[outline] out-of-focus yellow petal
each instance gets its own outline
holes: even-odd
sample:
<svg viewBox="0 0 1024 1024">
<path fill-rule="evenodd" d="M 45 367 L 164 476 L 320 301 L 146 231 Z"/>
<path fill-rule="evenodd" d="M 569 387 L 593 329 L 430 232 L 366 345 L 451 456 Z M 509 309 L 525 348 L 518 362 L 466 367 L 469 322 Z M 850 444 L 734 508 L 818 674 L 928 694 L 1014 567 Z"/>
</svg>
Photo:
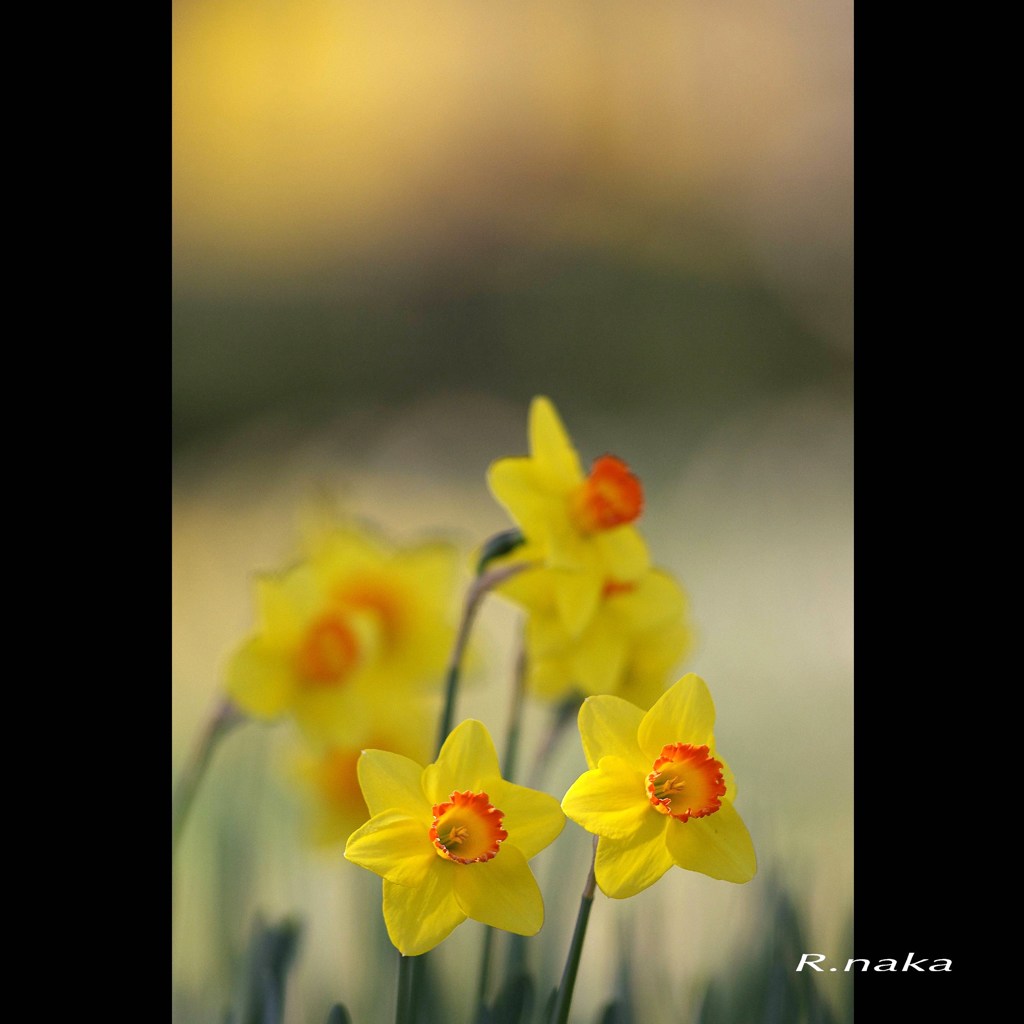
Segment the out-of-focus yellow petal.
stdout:
<svg viewBox="0 0 1024 1024">
<path fill-rule="evenodd" d="M 421 778 L 424 770 L 420 765 L 408 758 L 389 751 L 372 749 L 363 751 L 357 764 L 358 781 L 372 816 L 393 808 L 415 819 L 429 816 L 429 805 L 421 785 Z"/>
<path fill-rule="evenodd" d="M 313 741 L 346 746 L 357 746 L 367 735 L 372 723 L 373 711 L 372 705 L 357 692 L 351 692 L 345 688 L 327 688 L 295 687 L 292 698 L 292 714 L 305 735 Z"/>
<path fill-rule="evenodd" d="M 692 673 L 688 673 L 667 690 L 644 716 L 638 731 L 640 748 L 652 763 L 659 756 L 664 745 L 676 743 L 703 745 L 712 743 L 715 713 L 712 699 L 704 680 Z"/>
<path fill-rule="evenodd" d="M 390 810 L 375 815 L 349 837 L 345 850 L 345 858 L 377 874 L 390 881 L 403 886 L 418 886 L 424 883 L 437 858 L 436 851 L 429 837 L 429 827 L 424 825 L 423 821 L 411 818 L 399 811 Z"/>
<path fill-rule="evenodd" d="M 667 848 L 675 864 L 686 869 L 702 873 L 714 878 L 739 883 L 747 882 L 754 877 L 757 868 L 755 851 L 747 829 L 739 815 L 728 801 L 723 800 L 720 810 L 705 817 L 682 822 L 672 818 L 667 819 L 670 823 L 666 834 Z"/>
<path fill-rule="evenodd" d="M 595 769 L 602 758 L 611 755 L 622 759 L 634 769 L 650 772 L 650 761 L 640 750 L 637 739 L 638 730 L 644 714 L 641 709 L 620 698 L 609 695 L 588 697 L 580 708 L 578 724 L 585 756 L 589 767 Z"/>
<path fill-rule="evenodd" d="M 567 632 L 573 637 L 577 637 L 592 619 L 600 599 L 603 582 L 602 576 L 596 572 L 572 571 L 561 571 L 553 574 L 552 578 L 558 615 Z"/>
<path fill-rule="evenodd" d="M 627 638 L 624 633 L 613 628 L 607 628 L 608 624 L 603 616 L 591 626 L 580 640 L 572 659 L 576 677 L 575 681 L 583 692 L 596 695 L 605 695 L 618 688 L 627 661 Z"/>
<path fill-rule="evenodd" d="M 544 914 L 541 893 L 522 852 L 515 847 L 505 844 L 492 860 L 479 864 L 460 865 L 454 876 L 454 895 L 459 908 L 466 916 L 488 925 L 522 935 L 535 935 L 543 924 Z"/>
<path fill-rule="evenodd" d="M 459 907 L 453 892 L 455 871 L 462 867 L 435 856 L 436 863 L 421 885 L 405 886 L 385 880 L 383 884 L 383 913 L 389 937 L 398 950 L 405 956 L 419 955 L 432 949 L 447 937 L 453 929 L 466 920 L 466 915 Z"/>
<path fill-rule="evenodd" d="M 639 579 L 650 567 L 650 556 L 645 542 L 636 528 L 631 525 L 624 525 L 593 535 L 592 541 L 600 556 L 600 563 L 606 575 L 620 582 L 625 582 Z"/>
<path fill-rule="evenodd" d="M 510 836 L 505 845 L 512 844 L 529 860 L 553 841 L 564 828 L 565 817 L 558 800 L 547 794 L 499 779 L 488 792 L 492 803 L 503 812 L 502 825 Z"/>
<path fill-rule="evenodd" d="M 676 620 L 682 616 L 686 607 L 685 597 L 677 582 L 667 573 L 653 569 L 638 580 L 633 590 L 617 596 L 614 600 L 615 611 L 632 630 L 649 629 Z"/>
<path fill-rule="evenodd" d="M 262 635 L 268 643 L 282 650 L 289 649 L 298 643 L 305 626 L 305 618 L 308 608 L 315 605 L 317 599 L 311 578 L 306 574 L 304 578 L 308 589 L 302 600 L 296 602 L 295 585 L 287 585 L 283 579 L 270 576 L 259 577 L 255 583 L 259 622 Z M 303 586 L 300 579 L 299 588 Z"/>
<path fill-rule="evenodd" d="M 607 896 L 620 899 L 635 895 L 656 882 L 674 863 L 665 843 L 666 824 L 675 820 L 657 813 L 648 805 L 652 813 L 644 821 L 640 829 L 630 839 L 616 839 L 603 837 L 599 839 L 595 863 L 595 876 L 598 885 Z"/>
<path fill-rule="evenodd" d="M 425 769 L 422 779 L 423 788 L 431 804 L 438 804 L 448 800 L 453 791 L 489 792 L 489 788 L 500 778 L 499 762 L 493 742 L 484 725 L 478 721 L 470 719 L 464 721 L 454 729 L 444 743 L 436 762 Z"/>
<path fill-rule="evenodd" d="M 550 487 L 563 488 L 567 491 L 582 482 L 583 475 L 578 456 L 559 416 L 550 400 L 543 396 L 537 396 L 530 405 L 528 430 L 531 454 L 545 483 Z"/>
<path fill-rule="evenodd" d="M 562 808 L 566 815 L 591 833 L 612 838 L 630 838 L 640 830 L 649 816 L 661 817 L 651 804 L 645 790 L 645 775 L 620 757 L 606 756 L 601 759 L 597 769 L 586 772 L 569 788 L 562 801 Z"/>
<path fill-rule="evenodd" d="M 292 671 L 289 656 L 275 647 L 270 647 L 260 636 L 248 640 L 232 657 L 227 667 L 227 690 L 233 701 L 245 712 L 259 718 L 274 718 L 286 712 L 291 704 L 293 693 Z"/>
<path fill-rule="evenodd" d="M 522 457 L 511 457 L 497 460 L 491 464 L 487 472 L 487 483 L 493 495 L 509 512 L 518 522 L 521 513 L 530 519 L 530 509 L 539 510 L 545 508 L 551 496 L 538 482 L 535 464 L 531 459 Z"/>
</svg>

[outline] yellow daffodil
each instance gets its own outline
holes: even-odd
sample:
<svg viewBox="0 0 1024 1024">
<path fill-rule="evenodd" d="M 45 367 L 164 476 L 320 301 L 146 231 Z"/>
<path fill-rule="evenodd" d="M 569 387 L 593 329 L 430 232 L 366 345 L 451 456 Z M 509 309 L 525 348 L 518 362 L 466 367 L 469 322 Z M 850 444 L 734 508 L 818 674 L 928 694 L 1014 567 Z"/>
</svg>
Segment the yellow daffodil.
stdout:
<svg viewBox="0 0 1024 1024">
<path fill-rule="evenodd" d="M 588 476 L 584 474 L 577 454 L 552 403 L 545 397 L 534 398 L 529 413 L 530 456 L 500 459 L 491 466 L 487 477 L 491 491 L 519 526 L 533 552 L 547 568 L 559 571 L 552 579 L 557 588 L 558 607 L 570 632 L 578 632 L 589 620 L 597 604 L 605 579 L 633 582 L 650 567 L 646 545 L 633 524 L 643 509 L 643 486 L 624 461 L 608 454 L 596 459 Z M 516 557 L 525 558 L 523 550 Z"/>
<path fill-rule="evenodd" d="M 553 841 L 564 827 L 564 817 L 554 797 L 503 780 L 492 740 L 482 723 L 468 719 L 451 732 L 435 762 L 425 768 L 408 758 L 382 750 L 365 750 L 357 763 L 361 790 L 373 817 L 348 838 L 345 858 L 382 876 L 384 917 L 390 939 L 403 955 L 419 955 L 436 946 L 467 918 L 522 935 L 534 935 L 543 924 L 543 901 L 527 861 Z"/>
<path fill-rule="evenodd" d="M 713 737 L 714 707 L 705 682 L 691 673 L 672 686 L 647 713 L 616 696 L 596 696 L 586 699 L 579 713 L 579 728 L 589 769 L 567 792 L 561 804 L 568 817 L 599 837 L 595 865 L 596 882 L 605 894 L 616 899 L 632 896 L 653 884 L 673 865 L 739 884 L 750 880 L 756 872 L 756 856 L 748 831 L 733 805 L 736 784 L 724 761 L 716 754 Z"/>
<path fill-rule="evenodd" d="M 271 719 L 291 713 L 312 741 L 364 747 L 377 709 L 391 715 L 403 695 L 438 687 L 455 631 L 450 616 L 456 565 L 455 553 L 441 544 L 394 552 L 367 535 L 345 528 L 317 538 L 309 558 L 281 575 L 265 577 L 258 582 L 259 629 L 233 656 L 228 667 L 228 691 L 235 702 L 252 717 Z"/>
<path fill-rule="evenodd" d="M 537 696 L 558 701 L 576 690 L 583 695 L 616 694 L 646 709 L 656 701 L 664 689 L 671 670 L 693 646 L 693 632 L 688 623 L 686 594 L 668 572 L 652 569 L 630 584 L 606 579 L 590 620 L 577 635 L 568 631 L 557 603 L 559 586 L 549 578 L 553 571 L 542 568 L 518 574 L 502 586 L 501 593 L 529 611 L 526 630 L 528 659 L 528 685 Z"/>
</svg>

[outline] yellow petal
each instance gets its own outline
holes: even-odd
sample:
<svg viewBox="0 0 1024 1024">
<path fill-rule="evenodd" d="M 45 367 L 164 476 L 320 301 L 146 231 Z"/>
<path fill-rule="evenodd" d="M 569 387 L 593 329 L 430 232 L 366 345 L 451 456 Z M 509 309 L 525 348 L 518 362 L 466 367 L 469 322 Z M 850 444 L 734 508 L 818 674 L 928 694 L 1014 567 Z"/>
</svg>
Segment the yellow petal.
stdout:
<svg viewBox="0 0 1024 1024">
<path fill-rule="evenodd" d="M 564 486 L 567 490 L 577 485 L 584 479 L 578 456 L 559 416 L 550 400 L 543 396 L 535 397 L 531 404 L 528 429 L 531 454 L 536 463 L 539 472 L 553 486 Z"/>
<path fill-rule="evenodd" d="M 297 723 L 308 738 L 315 743 L 325 742 L 330 744 L 344 746 L 359 746 L 366 736 L 372 720 L 372 705 L 362 695 L 354 683 L 342 687 L 318 688 L 298 687 L 292 697 L 292 711 Z"/>
<path fill-rule="evenodd" d="M 659 757 L 664 745 L 676 743 L 685 743 L 695 745 L 711 745 L 715 715 L 713 702 L 705 682 L 695 674 L 688 673 L 667 690 L 644 716 L 638 731 L 639 744 L 644 753 L 652 762 Z"/>
<path fill-rule="evenodd" d="M 560 571 L 552 575 L 552 583 L 555 589 L 555 597 L 558 614 L 567 632 L 576 638 L 592 620 L 600 599 L 604 579 L 599 573 L 582 571 Z"/>
<path fill-rule="evenodd" d="M 429 829 L 422 821 L 411 818 L 398 811 L 386 811 L 374 816 L 349 837 L 345 850 L 345 858 L 401 886 L 418 886 L 423 885 L 434 862 L 439 859 L 429 836 Z"/>
<path fill-rule="evenodd" d="M 607 896 L 620 899 L 635 895 L 657 881 L 674 863 L 665 845 L 666 823 L 674 820 L 651 809 L 653 813 L 645 821 L 642 828 L 630 839 L 599 838 L 595 865 L 595 876 L 598 885 Z"/>
<path fill-rule="evenodd" d="M 497 754 L 492 740 L 484 725 L 477 720 L 466 720 L 456 727 L 446 740 L 435 763 L 425 769 L 422 779 L 423 789 L 432 805 L 447 801 L 453 791 L 489 792 L 488 787 L 501 777 Z"/>
<path fill-rule="evenodd" d="M 547 657 L 541 660 L 533 659 L 529 665 L 528 685 L 531 693 L 545 701 L 560 701 L 574 692 L 573 675 L 568 658 L 556 657 Z"/>
<path fill-rule="evenodd" d="M 630 628 L 635 631 L 650 629 L 674 621 L 683 615 L 686 605 L 684 594 L 676 581 L 667 573 L 657 570 L 651 570 L 640 579 L 634 589 L 611 598 L 609 603 Z"/>
<path fill-rule="evenodd" d="M 756 856 L 752 842 L 745 825 L 739 815 L 729 802 L 723 801 L 720 809 L 707 817 L 682 822 L 671 818 L 667 834 L 667 847 L 675 863 L 682 868 L 702 873 L 714 878 L 740 883 L 748 882 L 756 873 Z"/>
<path fill-rule="evenodd" d="M 454 871 L 462 866 L 435 856 L 436 865 L 428 872 L 423 884 L 414 887 L 399 885 L 385 880 L 383 884 L 383 912 L 389 938 L 404 956 L 420 955 L 435 947 L 466 919 L 466 915 L 459 907 L 453 892 Z"/>
<path fill-rule="evenodd" d="M 531 611 L 527 623 L 527 643 L 531 662 L 544 658 L 560 656 L 572 647 L 573 639 L 567 632 L 559 617 Z"/>
<path fill-rule="evenodd" d="M 256 579 L 257 602 L 261 633 L 270 644 L 281 649 L 289 649 L 298 643 L 305 628 L 308 608 L 297 606 L 294 596 L 295 584 L 288 584 L 277 578 L 268 576 Z M 315 594 L 310 594 L 299 604 L 308 605 L 315 601 Z"/>
<path fill-rule="evenodd" d="M 648 759 L 640 750 L 637 739 L 638 730 L 644 714 L 641 709 L 620 698 L 609 695 L 587 697 L 579 711 L 578 724 L 585 756 L 590 769 L 596 768 L 601 758 L 610 755 L 621 758 L 640 771 L 649 771 L 654 759 Z"/>
<path fill-rule="evenodd" d="M 661 817 L 651 804 L 645 790 L 645 775 L 618 756 L 602 757 L 597 769 L 586 772 L 570 787 L 562 801 L 562 808 L 566 815 L 591 833 L 612 838 L 626 838 L 638 833 L 650 816 Z"/>
<path fill-rule="evenodd" d="M 712 748 L 712 756 L 716 758 L 722 765 L 722 769 L 723 781 L 726 787 L 726 794 L 729 801 L 734 802 L 737 796 L 738 789 L 734 774 L 729 766 L 716 751 Z"/>
<path fill-rule="evenodd" d="M 606 575 L 620 582 L 629 582 L 640 578 L 650 567 L 650 558 L 646 544 L 637 529 L 631 525 L 622 525 L 606 531 L 593 535 L 592 540 L 600 555 L 601 565 Z"/>
<path fill-rule="evenodd" d="M 605 695 L 618 688 L 625 669 L 627 653 L 627 640 L 622 632 L 608 628 L 603 616 L 580 638 L 572 659 L 575 679 L 580 689 L 589 694 Z"/>
<path fill-rule="evenodd" d="M 548 535 L 551 518 L 557 513 L 559 503 L 564 501 L 563 497 L 551 494 L 541 483 L 531 460 L 522 458 L 501 459 L 492 464 L 488 471 L 488 484 L 492 493 L 530 540 L 543 541 Z"/>
<path fill-rule="evenodd" d="M 287 655 L 269 645 L 260 637 L 255 637 L 246 642 L 232 657 L 227 669 L 227 690 L 232 699 L 247 713 L 259 718 L 274 718 L 287 711 L 293 698 L 294 683 L 291 662 Z"/>
<path fill-rule="evenodd" d="M 529 860 L 553 841 L 561 832 L 565 823 L 565 817 L 558 800 L 547 794 L 500 779 L 488 792 L 492 804 L 503 812 L 502 826 L 508 833 L 506 844 L 511 843 Z"/>
<path fill-rule="evenodd" d="M 460 910 L 469 917 L 485 924 L 521 935 L 534 935 L 541 929 L 544 916 L 542 896 L 523 853 L 507 841 L 492 860 L 478 864 L 459 865 L 454 877 L 454 894 Z"/>
<path fill-rule="evenodd" d="M 421 779 L 424 769 L 411 759 L 389 751 L 371 749 L 363 751 L 357 763 L 357 770 L 360 787 L 369 810 L 374 815 L 390 809 L 396 809 L 414 818 L 430 817 L 431 804 L 422 790 Z"/>
</svg>

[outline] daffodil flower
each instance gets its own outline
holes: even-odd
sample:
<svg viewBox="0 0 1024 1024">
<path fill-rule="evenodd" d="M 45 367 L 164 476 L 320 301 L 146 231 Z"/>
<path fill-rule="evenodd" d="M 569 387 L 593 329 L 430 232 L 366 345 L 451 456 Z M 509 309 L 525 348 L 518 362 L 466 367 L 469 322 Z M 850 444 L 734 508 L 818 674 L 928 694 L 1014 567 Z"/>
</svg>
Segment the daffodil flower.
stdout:
<svg viewBox="0 0 1024 1024">
<path fill-rule="evenodd" d="M 576 781 L 563 798 L 562 807 L 568 817 L 599 837 L 595 863 L 596 884 L 610 897 L 626 898 L 648 888 L 673 865 L 739 884 L 750 880 L 756 872 L 756 856 L 747 828 L 733 806 L 736 790 L 731 772 L 716 751 L 713 738 L 714 706 L 705 682 L 691 673 L 670 687 L 647 713 L 615 695 L 587 698 L 579 713 L 579 728 L 589 770 Z"/>
<path fill-rule="evenodd" d="M 643 511 L 643 486 L 624 461 L 610 454 L 599 457 L 588 475 L 583 472 L 578 455 L 552 403 L 545 397 L 534 398 L 529 413 L 530 456 L 500 459 L 489 468 L 488 480 L 491 491 L 519 526 L 531 548 L 517 551 L 516 558 L 540 556 L 544 566 L 558 573 L 550 578 L 556 587 L 559 611 L 571 632 L 579 632 L 589 620 L 599 600 L 605 580 L 634 581 L 650 567 L 646 545 L 633 524 Z"/>
<path fill-rule="evenodd" d="M 234 653 L 228 665 L 228 692 L 237 705 L 256 718 L 273 719 L 290 713 L 313 742 L 364 747 L 377 712 L 392 716 L 396 699 L 437 687 L 455 633 L 450 614 L 456 567 L 456 554 L 444 545 L 428 545 L 408 550 L 393 550 L 367 535 L 348 528 L 318 538 L 308 558 L 282 575 L 263 577 L 258 584 L 259 623 L 257 632 Z"/>
<path fill-rule="evenodd" d="M 480 721 L 466 720 L 453 730 L 444 744 L 436 762 L 424 768 L 408 758 L 382 750 L 365 750 L 358 763 L 359 782 L 372 818 L 348 838 L 345 858 L 383 877 L 383 914 L 391 941 L 404 956 L 419 955 L 435 947 L 467 918 L 521 935 L 534 935 L 543 925 L 542 895 L 527 862 L 555 839 L 564 826 L 564 815 L 553 797 L 503 780 L 492 739 Z"/>
<path fill-rule="evenodd" d="M 687 615 L 687 597 L 670 573 L 651 568 L 634 582 L 605 581 L 591 619 L 578 634 L 568 631 L 557 605 L 558 586 L 550 581 L 550 571 L 543 568 L 517 575 L 502 586 L 502 594 L 523 607 L 529 614 L 526 627 L 528 684 L 533 694 L 548 700 L 561 700 L 575 690 L 582 695 L 614 694 L 648 709 L 664 691 L 671 670 L 692 649 L 694 637 Z"/>
</svg>

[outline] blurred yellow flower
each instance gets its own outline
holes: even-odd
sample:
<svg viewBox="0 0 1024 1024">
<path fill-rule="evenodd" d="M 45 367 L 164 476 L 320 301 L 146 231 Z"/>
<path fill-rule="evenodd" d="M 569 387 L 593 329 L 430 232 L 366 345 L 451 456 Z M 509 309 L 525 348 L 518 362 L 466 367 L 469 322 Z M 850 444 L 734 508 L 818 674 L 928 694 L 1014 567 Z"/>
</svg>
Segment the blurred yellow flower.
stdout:
<svg viewBox="0 0 1024 1024">
<path fill-rule="evenodd" d="M 561 833 L 565 818 L 554 797 L 503 780 L 492 739 L 480 721 L 466 720 L 451 732 L 435 762 L 425 768 L 408 758 L 382 750 L 365 750 L 358 763 L 359 781 L 372 818 L 348 839 L 345 858 L 382 876 L 384 920 L 392 942 L 406 957 L 423 953 L 436 946 L 467 918 L 522 935 L 534 935 L 543 925 L 543 904 L 540 891 L 527 862 Z"/>
<path fill-rule="evenodd" d="M 633 525 L 644 508 L 641 482 L 623 461 L 609 454 L 597 459 L 585 477 L 577 454 L 552 403 L 545 397 L 534 398 L 529 413 L 530 456 L 500 459 L 489 468 L 488 481 L 493 494 L 519 526 L 533 552 L 543 560 L 543 565 L 559 572 L 550 578 L 557 587 L 557 605 L 570 632 L 578 632 L 590 620 L 606 579 L 633 582 L 650 567 L 646 545 Z"/>
<path fill-rule="evenodd" d="M 687 600 L 680 586 L 669 573 L 651 568 L 632 583 L 605 580 L 590 621 L 575 635 L 568 631 L 557 603 L 560 587 L 550 579 L 560 571 L 541 568 L 520 574 L 503 584 L 500 592 L 526 609 L 529 614 L 526 627 L 528 684 L 533 693 L 545 699 L 559 700 L 578 690 L 582 695 L 615 694 L 643 708 L 649 708 L 663 692 L 671 671 L 693 647 L 694 637 L 687 615 Z"/>
<path fill-rule="evenodd" d="M 429 757 L 436 728 L 436 708 L 426 702 L 403 699 L 401 714 L 377 715 L 363 742 L 357 745 L 331 745 L 318 749 L 305 746 L 292 754 L 288 772 L 303 798 L 308 838 L 313 844 L 325 846 L 344 842 L 350 834 L 371 816 L 358 781 L 357 764 L 363 749 L 376 748 L 387 750 L 421 762 Z"/>
<path fill-rule="evenodd" d="M 450 618 L 457 555 L 444 544 L 396 551 L 353 529 L 338 529 L 316 539 L 306 560 L 280 575 L 263 577 L 257 584 L 259 630 L 233 654 L 227 669 L 228 691 L 238 706 L 253 717 L 271 719 L 291 713 L 310 740 L 342 746 L 364 746 L 378 712 L 392 716 L 404 697 L 440 688 L 442 673 L 455 632 Z"/>
<path fill-rule="evenodd" d="M 589 697 L 580 709 L 579 727 L 589 770 L 576 781 L 563 798 L 562 807 L 568 817 L 599 837 L 595 865 L 596 882 L 605 894 L 616 899 L 632 896 L 652 885 L 673 865 L 736 883 L 748 882 L 756 872 L 756 856 L 748 831 L 732 804 L 736 791 L 732 773 L 714 751 L 714 705 L 704 681 L 692 673 L 677 681 L 647 713 L 616 696 Z"/>
</svg>

